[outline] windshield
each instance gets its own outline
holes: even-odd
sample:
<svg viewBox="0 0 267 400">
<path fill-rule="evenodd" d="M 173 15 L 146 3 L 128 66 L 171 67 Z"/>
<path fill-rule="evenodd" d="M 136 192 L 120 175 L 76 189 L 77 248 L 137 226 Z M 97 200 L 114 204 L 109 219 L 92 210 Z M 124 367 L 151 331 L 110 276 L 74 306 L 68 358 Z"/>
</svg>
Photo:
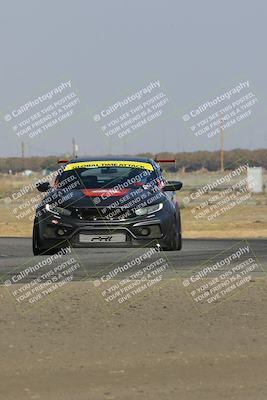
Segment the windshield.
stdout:
<svg viewBox="0 0 267 400">
<path fill-rule="evenodd" d="M 154 169 L 148 170 L 144 168 L 108 166 L 101 167 L 84 167 L 67 170 L 65 170 L 56 178 L 56 186 L 65 186 L 69 185 L 76 180 L 76 188 L 80 189 L 113 188 L 118 186 L 120 188 L 134 188 L 145 185 L 152 184 L 155 182 L 156 175 Z"/>
</svg>

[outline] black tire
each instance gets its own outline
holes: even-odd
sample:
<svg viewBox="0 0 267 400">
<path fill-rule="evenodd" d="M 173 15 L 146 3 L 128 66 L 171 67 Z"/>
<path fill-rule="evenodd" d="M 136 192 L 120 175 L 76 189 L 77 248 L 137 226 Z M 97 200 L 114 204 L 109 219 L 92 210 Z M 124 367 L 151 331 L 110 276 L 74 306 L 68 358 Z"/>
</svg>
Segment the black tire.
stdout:
<svg viewBox="0 0 267 400">
<path fill-rule="evenodd" d="M 182 232 L 178 233 L 178 238 L 177 249 L 175 250 L 180 251 L 182 248 L 182 234 L 181 233 Z"/>
<path fill-rule="evenodd" d="M 43 255 L 53 255 L 60 251 L 63 248 L 59 247 L 54 247 L 47 249 L 43 249 L 42 252 Z"/>
<path fill-rule="evenodd" d="M 33 253 L 35 256 L 40 255 L 53 255 L 57 253 L 61 248 L 54 247 L 50 248 L 43 248 L 41 245 L 40 233 L 39 232 L 38 223 L 36 219 L 34 222 L 32 240 L 32 247 Z"/>
<path fill-rule="evenodd" d="M 34 255 L 38 255 L 42 254 L 42 250 L 40 244 L 40 238 L 39 229 L 35 220 L 34 223 L 33 229 L 32 242 L 32 247 L 33 253 Z"/>
<path fill-rule="evenodd" d="M 182 249 L 182 241 L 181 224 L 181 217 L 180 212 L 179 210 L 178 219 L 178 223 L 176 224 L 177 230 L 177 246 L 176 250 L 179 251 Z"/>
<path fill-rule="evenodd" d="M 180 251 L 182 248 L 182 236 L 180 231 L 181 225 L 177 223 L 175 223 L 174 222 L 172 235 L 168 245 L 166 246 L 162 246 L 162 250 L 165 251 Z M 180 220 L 180 215 L 179 217 L 179 222 Z"/>
</svg>

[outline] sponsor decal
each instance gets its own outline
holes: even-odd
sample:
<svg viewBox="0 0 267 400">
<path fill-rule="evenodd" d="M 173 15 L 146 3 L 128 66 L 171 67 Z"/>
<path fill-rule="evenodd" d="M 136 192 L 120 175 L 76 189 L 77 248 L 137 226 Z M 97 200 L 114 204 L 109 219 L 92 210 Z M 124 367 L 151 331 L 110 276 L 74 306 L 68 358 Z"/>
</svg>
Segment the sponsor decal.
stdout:
<svg viewBox="0 0 267 400">
<path fill-rule="evenodd" d="M 76 162 L 68 164 L 65 166 L 64 171 L 67 171 L 80 168 L 89 168 L 114 167 L 124 167 L 135 168 L 144 169 L 148 170 L 153 171 L 153 165 L 147 162 L 130 161 L 112 160 L 105 160 L 103 161 L 92 161 Z"/>
</svg>

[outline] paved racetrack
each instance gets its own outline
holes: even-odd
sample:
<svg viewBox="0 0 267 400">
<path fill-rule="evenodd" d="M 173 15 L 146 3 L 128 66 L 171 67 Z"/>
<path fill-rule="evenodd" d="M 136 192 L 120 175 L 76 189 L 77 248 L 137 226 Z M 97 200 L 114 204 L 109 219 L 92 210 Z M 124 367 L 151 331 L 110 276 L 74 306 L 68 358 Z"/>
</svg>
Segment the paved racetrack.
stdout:
<svg viewBox="0 0 267 400">
<path fill-rule="evenodd" d="M 199 268 L 201 264 L 206 263 L 214 257 L 217 259 L 221 253 L 223 257 L 231 252 L 232 247 L 234 252 L 240 246 L 244 246 L 248 243 L 251 249 L 254 253 L 261 268 L 255 270 L 254 273 L 262 273 L 262 269 L 267 271 L 267 252 L 266 239 L 249 239 L 246 241 L 239 239 L 184 239 L 182 252 L 168 252 L 164 253 L 171 267 L 166 276 L 186 275 L 193 269 Z M 149 249 L 74 249 L 75 254 L 83 267 L 75 273 L 75 281 L 87 277 L 94 279 L 98 277 L 101 271 L 105 270 L 112 266 L 120 265 L 126 262 L 130 254 L 135 255 L 142 254 Z M 35 257 L 32 255 L 31 244 L 31 238 L 6 238 L 2 237 L 0 240 L 0 276 L 10 275 L 25 268 L 25 264 L 31 263 L 35 263 L 44 258 L 43 256 Z M 131 273 L 134 272 L 135 268 L 131 268 Z"/>
</svg>

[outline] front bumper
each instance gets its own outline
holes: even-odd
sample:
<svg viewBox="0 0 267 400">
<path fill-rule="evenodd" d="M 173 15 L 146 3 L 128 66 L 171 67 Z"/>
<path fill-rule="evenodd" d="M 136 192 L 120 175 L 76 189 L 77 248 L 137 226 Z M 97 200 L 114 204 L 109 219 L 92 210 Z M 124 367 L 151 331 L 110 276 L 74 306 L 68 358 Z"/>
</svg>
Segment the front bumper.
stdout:
<svg viewBox="0 0 267 400">
<path fill-rule="evenodd" d="M 64 241 L 70 243 L 72 247 L 82 248 L 86 247 L 91 248 L 142 247 L 150 247 L 154 244 L 158 243 L 162 246 L 168 242 L 170 234 L 172 230 L 174 216 L 165 211 L 159 211 L 158 213 L 139 218 L 124 220 L 115 220 L 81 221 L 71 217 L 56 217 L 53 215 L 49 215 L 44 219 L 39 222 L 39 229 L 42 247 L 47 248 L 55 246 Z M 86 243 L 80 241 L 80 234 L 87 235 L 99 235 L 103 236 L 117 234 L 125 234 L 125 241 L 119 242 L 94 242 Z M 63 231 L 65 231 L 63 235 L 58 234 Z M 150 232 L 144 236 L 144 232 Z"/>
</svg>

